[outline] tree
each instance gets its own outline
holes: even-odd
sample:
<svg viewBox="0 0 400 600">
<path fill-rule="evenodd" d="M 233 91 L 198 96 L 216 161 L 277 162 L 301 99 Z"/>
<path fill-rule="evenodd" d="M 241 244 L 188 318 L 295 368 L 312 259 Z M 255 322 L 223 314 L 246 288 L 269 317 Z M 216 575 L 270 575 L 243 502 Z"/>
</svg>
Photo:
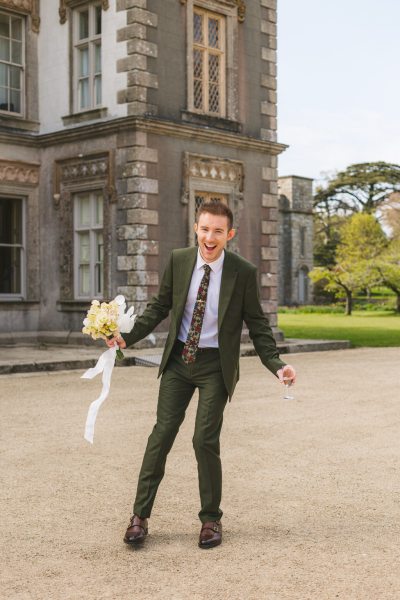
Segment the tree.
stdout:
<svg viewBox="0 0 400 600">
<path fill-rule="evenodd" d="M 393 192 L 400 191 L 400 165 L 380 162 L 352 164 L 343 171 L 339 172 L 329 181 L 327 186 L 317 189 L 314 206 L 324 212 L 347 215 L 359 212 L 374 213 Z"/>
<path fill-rule="evenodd" d="M 387 246 L 387 238 L 376 218 L 369 214 L 358 213 L 347 219 L 340 232 L 340 240 L 337 249 L 336 256 L 339 263 L 347 262 L 353 264 L 355 267 L 360 266 L 366 269 L 374 259 L 380 255 Z"/>
<path fill-rule="evenodd" d="M 387 248 L 378 259 L 375 265 L 376 270 L 381 279 L 381 283 L 393 291 L 396 295 L 396 311 L 400 314 L 400 238 L 392 241 Z"/>
<path fill-rule="evenodd" d="M 390 234 L 393 239 L 400 239 L 400 192 L 393 192 L 388 198 L 382 205 L 380 210 L 384 224 L 390 229 Z"/>
<path fill-rule="evenodd" d="M 329 267 L 317 267 L 310 272 L 309 276 L 314 283 L 322 282 L 326 291 L 334 292 L 337 297 L 344 292 L 346 297 L 346 306 L 345 311 L 347 315 L 351 315 L 353 296 L 354 292 L 363 288 L 368 288 L 378 283 L 382 277 L 376 268 L 376 260 L 382 253 L 387 246 L 387 239 L 378 221 L 372 215 L 358 213 L 347 219 L 340 229 L 340 239 L 336 253 L 336 264 Z"/>
<path fill-rule="evenodd" d="M 338 297 L 345 293 L 346 300 L 345 309 L 345 314 L 350 316 L 352 313 L 353 293 L 362 287 L 362 283 L 359 278 L 358 274 L 354 273 L 350 270 L 346 269 L 346 265 L 336 265 L 332 267 L 316 267 L 309 272 L 309 276 L 313 283 L 317 283 L 322 282 L 326 291 L 332 292 Z"/>
<path fill-rule="evenodd" d="M 336 250 L 340 240 L 340 229 L 345 221 L 345 217 L 341 217 L 337 215 L 328 215 L 320 211 L 321 212 L 314 212 L 314 263 L 318 266 L 332 266 L 335 264 Z"/>
</svg>

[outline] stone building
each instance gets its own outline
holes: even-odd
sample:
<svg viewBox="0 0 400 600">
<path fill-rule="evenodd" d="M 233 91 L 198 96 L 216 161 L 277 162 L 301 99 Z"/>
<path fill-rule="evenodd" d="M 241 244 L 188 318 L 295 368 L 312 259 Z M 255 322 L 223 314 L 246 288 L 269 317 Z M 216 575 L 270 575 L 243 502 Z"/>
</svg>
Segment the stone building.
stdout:
<svg viewBox="0 0 400 600">
<path fill-rule="evenodd" d="M 312 179 L 295 176 L 288 176 L 278 178 L 279 204 L 279 292 L 278 296 L 279 304 L 288 306 L 302 304 L 308 304 L 312 302 L 312 286 L 307 274 L 313 267 L 313 208 Z"/>
<path fill-rule="evenodd" d="M 198 205 L 207 198 L 218 197 L 232 206 L 239 232 L 233 248 L 259 266 L 262 306 L 276 326 L 278 253 L 277 223 L 278 219 L 277 156 L 286 147 L 276 141 L 276 0 L 0 0 L 0 331 L 7 339 L 78 340 L 83 315 L 92 298 L 109 299 L 122 292 L 140 313 L 156 290 L 170 250 L 194 243 L 192 225 Z"/>
</svg>

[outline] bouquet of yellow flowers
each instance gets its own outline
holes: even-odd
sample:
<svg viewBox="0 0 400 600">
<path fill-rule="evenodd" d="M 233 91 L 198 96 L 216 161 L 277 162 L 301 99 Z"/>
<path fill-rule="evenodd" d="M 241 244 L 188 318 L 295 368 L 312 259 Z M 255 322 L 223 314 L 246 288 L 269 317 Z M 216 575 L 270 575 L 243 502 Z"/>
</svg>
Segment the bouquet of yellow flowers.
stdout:
<svg viewBox="0 0 400 600">
<path fill-rule="evenodd" d="M 97 299 L 92 301 L 91 306 L 83 323 L 82 333 L 90 335 L 94 339 L 108 339 L 116 337 L 122 333 L 128 333 L 132 330 L 136 317 L 133 306 L 126 311 L 126 304 L 124 296 L 119 295 L 112 301 L 108 303 L 104 302 L 100 303 Z M 99 358 L 95 367 L 87 370 L 81 377 L 85 379 L 91 379 L 102 372 L 103 387 L 100 396 L 90 404 L 85 427 L 85 439 L 93 444 L 94 427 L 98 411 L 101 405 L 107 397 L 110 389 L 111 376 L 113 371 L 116 357 L 121 358 L 125 358 L 117 343 L 115 345 L 104 352 Z"/>
<path fill-rule="evenodd" d="M 120 295 L 112 301 L 108 303 L 104 302 L 101 303 L 97 300 L 93 300 L 90 308 L 85 319 L 84 318 L 82 332 L 89 335 L 94 339 L 109 339 L 117 336 L 121 333 L 130 332 L 133 326 L 136 315 L 133 315 L 134 308 L 132 306 L 125 314 L 125 309 L 126 305 L 124 296 Z M 118 348 L 115 355 L 120 359 L 124 358 L 122 351 Z"/>
</svg>

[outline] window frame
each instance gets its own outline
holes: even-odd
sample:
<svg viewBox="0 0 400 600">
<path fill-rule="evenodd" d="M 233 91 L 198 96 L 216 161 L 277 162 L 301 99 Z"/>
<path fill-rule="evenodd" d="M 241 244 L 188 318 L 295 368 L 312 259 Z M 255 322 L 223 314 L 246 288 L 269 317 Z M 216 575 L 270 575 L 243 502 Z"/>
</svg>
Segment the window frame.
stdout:
<svg viewBox="0 0 400 600">
<path fill-rule="evenodd" d="M 186 110 L 196 116 L 200 115 L 216 119 L 225 119 L 238 122 L 239 117 L 238 93 L 239 89 L 238 70 L 238 62 L 237 58 L 238 52 L 238 9 L 237 5 L 228 4 L 219 0 L 186 0 L 186 34 L 187 46 L 186 53 L 187 73 Z M 224 80 L 223 91 L 224 100 L 219 114 L 206 112 L 194 108 L 194 69 L 193 52 L 194 46 L 193 23 L 195 10 L 208 12 L 224 19 L 225 23 L 225 33 L 224 72 L 223 76 Z"/>
<path fill-rule="evenodd" d="M 21 216 L 21 225 L 22 231 L 21 240 L 22 238 L 21 244 L 5 244 L 0 242 L 0 247 L 20 247 L 21 251 L 21 263 L 20 286 L 20 293 L 0 293 L 0 301 L 7 301 L 24 300 L 26 297 L 26 275 L 27 271 L 26 266 L 26 246 L 27 242 L 26 229 L 26 225 L 27 221 L 26 216 L 26 209 L 27 199 L 23 196 L 15 196 L 11 194 L 0 194 L 0 198 L 11 200 L 20 200 L 22 205 Z"/>
<path fill-rule="evenodd" d="M 227 49 L 226 34 L 227 22 L 226 15 L 207 10 L 194 4 L 192 16 L 192 27 L 193 29 L 194 14 L 201 15 L 202 19 L 203 39 L 203 43 L 196 42 L 193 36 L 192 51 L 192 68 L 191 72 L 192 84 L 192 112 L 202 114 L 206 114 L 211 116 L 225 118 L 226 114 L 226 59 Z M 220 69 L 218 85 L 219 93 L 219 111 L 214 111 L 210 110 L 210 79 L 209 56 L 218 56 L 220 60 L 219 70 Z M 193 55 L 196 50 L 202 52 L 202 71 L 203 75 L 202 80 L 202 108 L 196 108 L 195 101 L 194 85 L 195 81 Z M 209 45 L 208 34 L 208 25 L 210 18 L 219 21 L 220 47 L 215 48 Z"/>
<path fill-rule="evenodd" d="M 72 77 L 73 97 L 72 102 L 74 114 L 83 113 L 93 110 L 99 109 L 103 107 L 103 73 L 102 44 L 103 26 L 100 34 L 94 34 L 96 8 L 100 8 L 101 19 L 103 10 L 101 2 L 87 2 L 77 6 L 72 9 L 72 52 L 73 56 L 72 67 Z M 80 106 L 80 81 L 85 78 L 79 76 L 79 51 L 88 47 L 88 92 L 89 102 L 87 106 L 83 107 Z M 88 22 L 89 34 L 87 38 L 79 39 L 79 25 L 80 13 L 88 10 Z M 100 74 L 100 85 L 101 97 L 99 105 L 95 100 L 95 79 Z M 95 51 L 95 46 L 100 46 L 100 55 L 101 71 L 96 74 L 95 67 L 96 62 Z"/>
<path fill-rule="evenodd" d="M 21 40 L 21 64 L 13 63 L 10 55 L 10 61 L 5 61 L 0 59 L 0 63 L 7 65 L 9 67 L 17 67 L 20 71 L 20 102 L 21 108 L 20 112 L 3 109 L 0 109 L 0 116 L 24 117 L 26 109 L 26 33 L 26 20 L 25 16 L 20 14 L 9 12 L 0 8 L 0 14 L 8 16 L 10 18 L 18 18 L 21 22 L 22 39 Z M 10 85 L 6 88 L 8 91 L 8 101 L 10 98 Z M 10 36 L 9 41 L 10 45 L 13 39 Z M 20 41 L 19 39 L 14 41 Z"/>
<path fill-rule="evenodd" d="M 99 188 L 96 189 L 77 191 L 73 193 L 72 201 L 73 205 L 73 267 L 74 271 L 73 280 L 74 300 L 102 299 L 104 296 L 105 276 L 104 269 L 104 206 L 105 199 L 103 190 Z M 81 233 L 89 232 L 89 267 L 90 289 L 88 296 L 80 293 L 80 279 L 79 274 L 80 264 L 79 247 L 80 249 L 79 239 Z M 103 251 L 102 272 L 103 289 L 98 293 L 96 293 L 96 266 L 98 263 L 96 256 L 97 245 L 96 244 L 96 236 L 100 231 L 103 236 Z M 78 225 L 79 198 L 88 196 L 90 203 L 90 213 L 91 221 L 88 226 L 82 226 Z M 95 201 L 99 195 L 102 197 L 102 224 L 97 224 L 94 219 Z"/>
</svg>

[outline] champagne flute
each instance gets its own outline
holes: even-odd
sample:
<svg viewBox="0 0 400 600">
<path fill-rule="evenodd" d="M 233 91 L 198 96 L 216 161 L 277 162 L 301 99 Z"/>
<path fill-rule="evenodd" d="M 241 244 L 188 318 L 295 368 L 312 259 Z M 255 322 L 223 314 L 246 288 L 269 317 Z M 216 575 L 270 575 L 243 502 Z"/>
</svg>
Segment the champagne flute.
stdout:
<svg viewBox="0 0 400 600">
<path fill-rule="evenodd" d="M 290 392 L 290 388 L 292 384 L 292 378 L 290 377 L 283 377 L 283 381 L 285 389 L 283 399 L 286 400 L 294 400 L 294 394 L 293 396 Z"/>
</svg>

